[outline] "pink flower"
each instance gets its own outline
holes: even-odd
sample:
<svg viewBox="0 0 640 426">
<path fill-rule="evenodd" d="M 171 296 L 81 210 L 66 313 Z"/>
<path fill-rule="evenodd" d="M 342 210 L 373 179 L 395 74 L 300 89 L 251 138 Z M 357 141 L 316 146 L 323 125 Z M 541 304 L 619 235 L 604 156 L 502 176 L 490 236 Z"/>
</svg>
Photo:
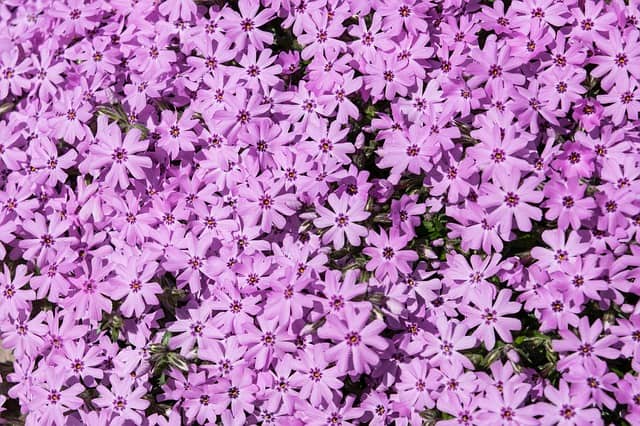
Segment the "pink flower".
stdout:
<svg viewBox="0 0 640 426">
<path fill-rule="evenodd" d="M 589 243 L 581 243 L 581 238 L 577 232 L 573 231 L 570 232 L 568 238 L 565 238 L 565 232 L 560 229 L 543 231 L 542 236 L 543 241 L 549 245 L 550 249 L 539 247 L 532 248 L 531 254 L 534 258 L 539 260 L 539 266 L 543 268 L 548 268 L 550 272 L 558 271 L 565 264 L 574 260 L 589 250 Z"/>
<path fill-rule="evenodd" d="M 187 312 L 179 312 L 177 321 L 167 327 L 169 332 L 179 332 L 172 336 L 168 346 L 172 349 L 179 348 L 181 355 L 185 356 L 189 354 L 196 343 L 199 348 L 215 347 L 217 341 L 225 336 L 213 324 L 211 317 L 211 307 L 205 304 L 197 308 L 187 310 Z"/>
<path fill-rule="evenodd" d="M 463 297 L 463 301 L 468 302 L 479 295 L 484 294 L 489 294 L 493 300 L 496 293 L 495 287 L 488 279 L 497 274 L 500 269 L 500 262 L 501 258 L 499 254 L 495 254 L 484 258 L 478 255 L 472 255 L 469 262 L 465 257 L 459 254 L 448 254 L 447 261 L 449 267 L 444 274 L 444 279 L 451 287 L 450 295 L 453 297 Z"/>
<path fill-rule="evenodd" d="M 574 260 L 576 261 L 563 263 L 561 267 L 561 272 L 557 272 L 552 275 L 555 286 L 564 291 L 577 303 L 581 305 L 589 300 L 601 300 L 601 296 L 599 292 L 606 292 L 609 288 L 607 282 L 602 279 L 605 268 L 598 266 L 598 256 L 594 255 L 585 255 Z"/>
<path fill-rule="evenodd" d="M 466 317 L 464 322 L 469 328 L 478 327 L 472 335 L 482 341 L 483 341 L 487 350 L 491 350 L 495 345 L 495 336 L 494 331 L 497 332 L 501 339 L 506 342 L 512 342 L 511 332 L 520 329 L 521 325 L 520 321 L 514 318 L 508 318 L 504 315 L 513 314 L 519 312 L 522 306 L 518 303 L 509 301 L 512 293 L 510 290 L 501 290 L 494 301 L 490 294 L 486 292 L 480 292 L 473 300 L 474 307 L 467 305 L 461 307 L 461 311 Z"/>
<path fill-rule="evenodd" d="M 69 143 L 73 143 L 77 140 L 82 141 L 90 134 L 90 130 L 86 124 L 92 116 L 90 107 L 87 102 L 83 99 L 80 87 L 76 87 L 74 91 L 66 91 L 62 93 L 62 100 L 54 104 L 57 114 L 48 121 L 52 129 L 52 133 L 55 138 L 63 139 Z"/>
<path fill-rule="evenodd" d="M 38 264 L 43 264 L 44 260 L 50 261 L 54 259 L 57 252 L 58 252 L 76 240 L 72 237 L 67 237 L 63 236 L 69 228 L 69 223 L 60 219 L 59 215 L 55 214 L 51 216 L 48 225 L 46 219 L 41 213 L 36 213 L 34 219 L 23 222 L 22 226 L 31 238 L 24 238 L 19 243 L 19 247 L 24 250 L 24 257 L 32 260 L 36 260 Z"/>
<path fill-rule="evenodd" d="M 354 305 L 360 306 L 367 302 L 360 302 L 353 300 L 366 292 L 366 287 L 357 283 L 359 272 L 354 270 L 347 271 L 342 278 L 341 271 L 329 270 L 325 272 L 322 282 L 323 286 L 321 287 L 322 297 L 319 297 L 323 306 L 323 310 L 328 316 L 336 315 L 343 320 L 346 313 L 346 306 Z"/>
<path fill-rule="evenodd" d="M 403 0 L 400 3 L 394 3 L 385 1 L 380 7 L 378 12 L 383 18 L 383 28 L 388 32 L 391 37 L 400 34 L 405 29 L 410 35 L 414 35 L 418 33 L 423 32 L 427 29 L 426 14 L 427 10 L 433 4 L 429 1 Z"/>
<path fill-rule="evenodd" d="M 96 20 L 92 19 L 99 13 L 100 7 L 98 4 L 85 4 L 83 0 L 70 0 L 66 1 L 59 1 L 55 2 L 52 8 L 48 12 L 53 16 L 59 18 L 59 24 L 55 28 L 55 32 L 59 34 L 63 33 L 79 35 L 84 35 L 90 29 L 94 28 L 97 24 Z"/>
<path fill-rule="evenodd" d="M 421 356 L 428 358 L 433 366 L 439 366 L 443 364 L 450 364 L 459 363 L 465 367 L 470 369 L 474 366 L 469 359 L 464 355 L 460 351 L 474 347 L 476 342 L 475 338 L 471 336 L 467 336 L 468 328 L 465 324 L 453 320 L 449 320 L 443 315 L 439 315 L 436 320 L 436 328 L 435 333 L 427 332 L 417 341 L 411 352 L 417 349 Z"/>
<path fill-rule="evenodd" d="M 230 8 L 225 8 L 222 13 L 224 18 L 220 23 L 226 32 L 226 36 L 236 44 L 236 48 L 241 49 L 245 47 L 247 41 L 257 49 L 262 50 L 265 44 L 271 45 L 273 41 L 273 35 L 269 32 L 260 30 L 259 27 L 265 24 L 271 20 L 274 14 L 273 9 L 265 9 L 259 12 L 260 4 L 259 0 L 239 0 L 238 5 L 240 13 L 238 14 Z"/>
<path fill-rule="evenodd" d="M 207 254 L 211 244 L 211 238 L 199 238 L 190 232 L 180 243 L 179 247 L 172 247 L 168 248 L 168 257 L 162 266 L 166 269 L 178 273 L 176 278 L 179 285 L 188 284 L 191 291 L 198 292 L 202 287 L 202 281 L 204 277 L 213 278 L 217 276 L 224 270 L 224 266 L 221 260 Z"/>
<path fill-rule="evenodd" d="M 626 77 L 617 82 L 611 92 L 598 96 L 598 101 L 605 105 L 604 112 L 612 118 L 612 122 L 616 125 L 620 125 L 623 121 L 625 117 L 629 120 L 637 120 L 640 109 L 640 92 L 638 89 L 638 82 L 633 78 Z"/>
<path fill-rule="evenodd" d="M 141 133 L 138 129 L 134 128 L 128 131 L 123 141 L 122 133 L 118 125 L 112 123 L 106 128 L 102 129 L 106 137 L 101 138 L 98 142 L 90 146 L 90 154 L 80 167 L 87 171 L 98 171 L 105 166 L 109 165 L 104 178 L 104 184 L 113 187 L 119 185 L 121 189 L 127 189 L 130 185 L 129 173 L 136 179 L 141 180 L 145 178 L 144 169 L 152 168 L 152 160 L 146 156 L 136 154 L 147 150 L 148 141 L 140 141 Z"/>
<path fill-rule="evenodd" d="M 162 112 L 161 121 L 158 130 L 160 137 L 158 144 L 169 156 L 172 160 L 177 158 L 181 152 L 190 152 L 194 151 L 194 144 L 197 140 L 197 136 L 193 130 L 197 123 L 192 117 L 192 111 L 188 109 L 178 118 L 176 113 L 166 110 Z M 131 140 L 128 142 L 132 143 L 135 142 Z M 127 140 L 125 137 L 125 144 Z"/>
<path fill-rule="evenodd" d="M 400 376 L 400 380 L 397 384 L 398 390 L 398 394 L 404 401 L 420 410 L 427 408 L 431 408 L 435 406 L 435 402 L 431 395 L 435 390 L 437 386 L 437 370 L 429 367 L 428 363 L 420 359 L 415 358 L 409 363 L 403 366 Z"/>
<path fill-rule="evenodd" d="M 506 239 L 511 231 L 513 219 L 515 217 L 517 228 L 522 231 L 529 232 L 532 228 L 531 219 L 538 221 L 542 219 L 542 214 L 541 210 L 533 205 L 541 202 L 543 198 L 543 192 L 535 190 L 540 181 L 535 177 L 526 178 L 520 185 L 518 179 L 498 174 L 494 178 L 495 183 L 484 186 L 484 190 L 479 199 L 479 204 L 486 208 L 494 208 L 495 213 L 500 219 L 498 226 L 503 239 Z"/>
<path fill-rule="evenodd" d="M 404 62 L 399 60 L 393 55 L 376 55 L 372 63 L 366 65 L 366 74 L 364 77 L 364 84 L 370 90 L 373 97 L 377 100 L 383 98 L 389 100 L 393 99 L 396 95 L 405 96 L 410 86 L 414 83 L 415 78 L 409 70 Z"/>
<path fill-rule="evenodd" d="M 322 238 L 323 244 L 333 240 L 333 245 L 336 250 L 341 249 L 344 245 L 344 238 L 346 237 L 351 245 L 359 246 L 361 237 L 367 236 L 368 232 L 365 227 L 356 223 L 367 219 L 371 214 L 364 210 L 365 206 L 365 201 L 358 197 L 350 197 L 346 194 L 342 194 L 339 198 L 334 194 L 328 195 L 328 202 L 333 211 L 316 204 L 316 210 L 320 216 L 313 221 L 314 225 L 319 228 L 330 228 L 324 234 Z"/>
<path fill-rule="evenodd" d="M 0 300 L 2 300 L 3 309 L 0 313 L 0 318 L 4 319 L 7 315 L 15 319 L 18 317 L 20 311 L 24 311 L 28 312 L 30 309 L 30 301 L 35 299 L 35 291 L 28 289 L 22 289 L 29 281 L 31 274 L 27 274 L 25 265 L 18 265 L 15 270 L 13 280 L 11 277 L 11 273 L 7 265 L 3 264 L 3 273 L 0 277 Z"/>
<path fill-rule="evenodd" d="M 72 285 L 72 289 L 69 296 L 64 299 L 61 303 L 62 306 L 73 311 L 78 318 L 87 318 L 92 324 L 96 324 L 103 318 L 103 312 L 110 313 L 112 310 L 112 302 L 109 297 L 111 289 L 108 277 L 112 271 L 112 266 L 106 264 L 98 257 L 93 257 L 90 263 L 83 263 L 81 272 L 68 280 Z"/>
<path fill-rule="evenodd" d="M 495 35 L 490 35 L 485 42 L 484 49 L 477 48 L 471 51 L 471 56 L 475 61 L 467 67 L 467 72 L 472 76 L 468 84 L 475 87 L 480 83 L 494 79 L 501 80 L 510 85 L 522 85 L 525 81 L 524 76 L 520 73 L 511 71 L 520 66 L 520 59 L 511 56 L 509 46 L 500 46 Z"/>
<path fill-rule="evenodd" d="M 103 385 L 97 387 L 100 396 L 92 401 L 97 405 L 103 408 L 108 412 L 112 413 L 110 424 L 119 426 L 125 424 L 127 420 L 137 423 L 142 422 L 142 414 L 149 405 L 149 401 L 142 398 L 147 391 L 144 387 L 136 385 L 132 378 L 128 377 L 122 378 L 112 375 L 110 379 L 111 384 L 110 389 Z"/>
<path fill-rule="evenodd" d="M 400 199 L 391 201 L 391 210 L 390 217 L 394 226 L 400 229 L 405 234 L 410 237 L 415 236 L 415 228 L 421 223 L 421 215 L 425 213 L 426 209 L 425 204 L 417 203 L 418 197 L 415 195 L 402 195 Z"/>
<path fill-rule="evenodd" d="M 47 368 L 43 375 L 45 380 L 38 386 L 32 387 L 32 402 L 28 407 L 33 413 L 29 417 L 37 417 L 39 422 L 43 424 L 61 425 L 66 424 L 69 419 L 67 414 L 71 411 L 78 410 L 83 404 L 83 400 L 78 395 L 84 391 L 84 386 L 80 383 L 76 383 L 70 386 L 65 386 L 68 376 L 63 368 Z"/>
<path fill-rule="evenodd" d="M 0 99 L 6 98 L 9 93 L 20 97 L 24 89 L 29 89 L 31 82 L 23 76 L 31 67 L 31 58 L 22 59 L 18 64 L 19 52 L 16 48 L 3 52 L 0 56 Z"/>
<path fill-rule="evenodd" d="M 273 319 L 267 319 L 263 316 L 258 316 L 258 327 L 250 323 L 245 324 L 244 334 L 238 335 L 238 342 L 247 347 L 247 356 L 258 371 L 269 367 L 274 359 L 278 359 L 286 353 L 295 351 L 295 344 L 291 342 L 293 340 L 287 331 L 287 324 L 279 324 L 277 318 Z"/>
<path fill-rule="evenodd" d="M 572 332 L 568 330 L 558 330 L 563 340 L 553 340 L 553 349 L 557 352 L 569 352 L 569 355 L 562 357 L 558 364 L 558 369 L 563 370 L 566 368 L 570 368 L 574 365 L 586 365 L 587 362 L 603 362 L 601 358 L 610 359 L 618 358 L 619 350 L 612 347 L 618 340 L 616 336 L 608 335 L 604 337 L 600 338 L 603 328 L 602 320 L 598 319 L 590 326 L 588 317 L 582 317 L 578 326 L 579 338 Z"/>
<path fill-rule="evenodd" d="M 368 233 L 367 242 L 372 245 L 363 249 L 363 253 L 373 259 L 367 261 L 366 268 L 369 271 L 375 271 L 376 278 L 380 280 L 388 276 L 393 283 L 398 279 L 398 272 L 405 274 L 409 274 L 412 270 L 410 264 L 418 259 L 418 255 L 412 250 L 402 250 L 407 244 L 409 240 L 409 235 L 400 235 L 398 228 L 392 228 L 389 234 L 381 228 L 379 234 L 372 231 Z"/>
<path fill-rule="evenodd" d="M 295 372 L 290 379 L 290 385 L 300 389 L 298 394 L 300 398 L 309 399 L 314 406 L 319 406 L 322 402 L 329 403 L 333 400 L 335 392 L 342 387 L 342 383 L 339 379 L 340 373 L 337 366 L 330 366 L 329 362 L 326 358 L 326 353 L 330 345 L 319 343 L 302 352 L 299 360 L 294 361 L 294 368 Z"/>
<path fill-rule="evenodd" d="M 503 390 L 500 391 L 493 387 L 488 388 L 486 392 L 485 398 L 481 399 L 479 404 L 483 411 L 476 416 L 480 423 L 486 424 L 505 425 L 515 424 L 520 425 L 534 426 L 539 424 L 538 420 L 534 418 L 538 413 L 535 405 L 524 405 L 528 393 L 530 389 L 529 385 L 523 386 L 518 386 L 511 383 L 506 383 Z"/>
<path fill-rule="evenodd" d="M 17 317 L 13 318 L 9 315 L 9 321 L 4 321 L 0 324 L 0 328 L 2 341 L 2 346 L 12 351 L 15 357 L 19 359 L 25 356 L 35 358 L 36 356 L 45 345 L 44 337 L 47 331 L 47 326 L 43 322 L 45 318 L 45 311 L 36 314 L 30 321 L 26 312 L 21 312 Z"/>
<path fill-rule="evenodd" d="M 637 42 L 639 33 L 635 29 L 623 35 L 618 28 L 611 29 L 607 32 L 606 38 L 599 34 L 595 39 L 596 44 L 603 54 L 592 57 L 589 61 L 597 65 L 595 69 L 591 72 L 594 77 L 602 78 L 601 85 L 606 90 L 611 89 L 615 83 L 628 76 L 628 72 L 636 79 L 640 79 L 640 47 Z"/>
<path fill-rule="evenodd" d="M 271 49 L 265 49 L 261 51 L 258 58 L 255 47 L 249 46 L 246 55 L 238 62 L 245 70 L 245 75 L 240 78 L 247 82 L 247 87 L 253 90 L 260 88 L 265 90 L 276 85 L 279 81 L 278 76 L 282 71 L 282 67 L 277 64 L 273 65 L 277 57 L 271 56 L 272 52 Z"/>
<path fill-rule="evenodd" d="M 633 313 L 629 319 L 618 318 L 616 325 L 611 326 L 611 331 L 613 335 L 617 336 L 622 344 L 621 355 L 632 358 L 632 363 L 636 366 L 640 366 L 640 315 Z"/>
<path fill-rule="evenodd" d="M 558 389 L 551 386 L 546 386 L 544 392 L 545 396 L 550 403 L 536 403 L 537 410 L 544 415 L 540 420 L 540 425 L 603 425 L 604 423 L 601 418 L 600 413 L 596 408 L 589 408 L 591 402 L 589 393 L 576 391 L 575 387 L 570 388 L 567 382 L 561 378 Z"/>
<path fill-rule="evenodd" d="M 161 294 L 163 291 L 158 283 L 151 281 L 158 267 L 157 263 L 145 258 L 146 256 L 137 256 L 133 255 L 127 259 L 123 259 L 122 263 L 116 265 L 115 270 L 117 276 L 110 281 L 114 287 L 111 293 L 113 299 L 124 299 L 120 309 L 126 317 L 137 316 L 141 316 L 145 308 L 155 306 L 160 304 L 156 295 Z"/>
<path fill-rule="evenodd" d="M 412 125 L 407 133 L 387 139 L 382 147 L 378 151 L 381 158 L 378 163 L 378 167 L 383 168 L 391 168 L 391 175 L 388 180 L 395 185 L 399 180 L 401 175 L 406 171 L 415 174 L 420 174 L 422 171 L 429 172 L 433 166 L 437 159 L 440 151 L 439 147 L 430 136 L 427 129 L 418 125 Z"/>
<path fill-rule="evenodd" d="M 371 367 L 379 363 L 379 354 L 375 351 L 382 351 L 387 348 L 388 342 L 379 334 L 386 326 L 381 320 L 375 320 L 369 323 L 370 307 L 357 309 L 351 305 L 346 305 L 344 321 L 334 316 L 328 317 L 326 322 L 317 333 L 321 338 L 330 339 L 336 343 L 327 350 L 327 359 L 336 362 L 338 370 L 343 374 L 351 374 L 370 373 Z"/>
<path fill-rule="evenodd" d="M 562 229 L 568 229 L 569 223 L 574 230 L 579 229 L 583 221 L 590 217 L 596 206 L 595 201 L 589 197 L 583 197 L 586 187 L 580 184 L 578 178 L 573 178 L 566 180 L 553 180 L 546 184 L 544 190 L 544 194 L 547 199 L 541 206 L 548 209 L 545 214 L 545 218 L 558 221 L 558 226 Z"/>
<path fill-rule="evenodd" d="M 571 392 L 574 394 L 587 394 L 600 407 L 605 406 L 610 409 L 614 409 L 616 402 L 607 392 L 615 392 L 614 383 L 618 382 L 618 376 L 614 373 L 609 371 L 605 363 L 588 362 L 583 366 L 575 365 L 567 373 L 564 377 L 567 382 L 571 383 Z"/>
<path fill-rule="evenodd" d="M 243 197 L 244 202 L 239 205 L 237 210 L 239 214 L 246 218 L 248 224 L 252 224 L 259 223 L 260 229 L 265 232 L 271 232 L 273 224 L 279 229 L 284 228 L 287 222 L 285 218 L 294 215 L 298 204 L 297 200 L 294 194 L 281 191 L 284 185 L 284 180 L 270 180 L 268 186 L 266 183 L 267 177 L 263 179 L 253 179 L 249 180 L 247 186 L 240 189 L 240 193 Z"/>
<path fill-rule="evenodd" d="M 339 38 L 344 31 L 344 26 L 338 21 L 330 18 L 326 12 L 319 10 L 311 14 L 311 19 L 303 21 L 304 32 L 298 36 L 298 40 L 304 47 L 301 53 L 302 59 L 307 60 L 319 55 L 330 50 L 339 52 L 346 49 L 346 43 Z"/>
</svg>

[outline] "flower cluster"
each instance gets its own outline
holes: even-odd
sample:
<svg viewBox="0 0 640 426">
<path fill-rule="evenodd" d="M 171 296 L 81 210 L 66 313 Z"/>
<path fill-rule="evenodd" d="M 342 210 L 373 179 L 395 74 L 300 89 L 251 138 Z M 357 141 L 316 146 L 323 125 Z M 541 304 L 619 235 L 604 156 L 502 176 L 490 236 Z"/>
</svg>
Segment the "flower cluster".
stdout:
<svg viewBox="0 0 640 426">
<path fill-rule="evenodd" d="M 30 425 L 212 424 L 315 425 L 640 425 L 640 133 L 640 2 L 617 0 L 237 0 L 3 0 L 0 11 L 0 345 L 11 361 L 0 363 L 1 416 Z"/>
</svg>

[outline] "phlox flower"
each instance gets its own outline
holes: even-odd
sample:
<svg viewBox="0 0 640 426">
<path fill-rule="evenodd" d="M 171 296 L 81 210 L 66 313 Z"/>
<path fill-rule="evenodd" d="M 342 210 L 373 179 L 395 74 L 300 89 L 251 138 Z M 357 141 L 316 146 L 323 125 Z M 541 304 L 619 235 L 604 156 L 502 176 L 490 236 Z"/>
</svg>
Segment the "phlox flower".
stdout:
<svg viewBox="0 0 640 426">
<path fill-rule="evenodd" d="M 368 322 L 370 308 L 362 306 L 358 309 L 351 305 L 346 305 L 344 320 L 334 316 L 330 316 L 318 332 L 320 337 L 337 342 L 327 350 L 327 359 L 335 361 L 338 369 L 343 374 L 352 374 L 367 373 L 371 371 L 371 366 L 376 365 L 380 359 L 377 351 L 382 351 L 387 348 L 388 344 L 379 334 L 385 328 L 385 324 L 379 320 Z"/>
<path fill-rule="evenodd" d="M 142 398 L 147 391 L 144 387 L 137 385 L 132 378 L 119 378 L 116 376 L 111 376 L 110 389 L 103 385 L 98 386 L 99 397 L 93 400 L 95 404 L 111 413 L 111 424 L 117 425 L 121 425 L 125 424 L 127 420 L 138 423 L 142 421 L 142 414 L 149 405 L 149 401 Z"/>
<path fill-rule="evenodd" d="M 108 166 L 103 183 L 114 188 L 117 184 L 122 189 L 127 189 L 130 185 L 129 173 L 136 179 L 145 179 L 144 169 L 151 168 L 152 162 L 150 158 L 139 154 L 147 149 L 148 143 L 140 140 L 141 132 L 137 129 L 131 129 L 122 139 L 122 133 L 118 125 L 113 124 L 104 130 L 106 136 L 101 138 L 98 143 L 91 145 L 89 155 L 83 163 L 85 171 L 96 171 Z"/>
<path fill-rule="evenodd" d="M 367 235 L 367 242 L 371 245 L 363 249 L 363 253 L 372 258 L 366 265 L 366 269 L 370 271 L 375 271 L 376 278 L 380 280 L 388 276 L 392 282 L 396 281 L 398 277 L 398 272 L 406 274 L 411 272 L 410 264 L 418 259 L 418 255 L 412 250 L 403 250 L 406 246 L 409 240 L 409 236 L 405 235 L 401 235 L 397 228 L 392 228 L 389 234 L 381 228 L 378 234 L 372 231 Z"/>
<path fill-rule="evenodd" d="M 591 325 L 588 317 L 582 317 L 578 326 L 579 338 L 572 332 L 568 330 L 560 330 L 559 332 L 562 339 L 553 341 L 553 349 L 558 352 L 570 353 L 559 361 L 558 368 L 562 369 L 576 365 L 584 365 L 590 361 L 601 363 L 603 359 L 614 359 L 618 357 L 619 350 L 612 347 L 618 340 L 616 336 L 610 335 L 600 338 L 603 328 L 602 320 L 598 319 Z"/>
<path fill-rule="evenodd" d="M 330 194 L 327 201 L 333 210 L 331 210 L 319 205 L 315 207 L 320 216 L 313 221 L 314 225 L 320 228 L 330 228 L 323 235 L 322 240 L 324 244 L 332 240 L 334 248 L 338 250 L 344 247 L 344 242 L 345 236 L 350 244 L 356 246 L 360 245 L 360 238 L 367 236 L 367 230 L 363 225 L 356 224 L 370 217 L 370 213 L 364 210 L 365 202 L 359 198 L 353 197 L 343 194 L 339 197 L 334 194 Z"/>
<path fill-rule="evenodd" d="M 520 329 L 521 325 L 520 321 L 514 318 L 506 317 L 504 315 L 513 314 L 519 312 L 522 306 L 518 303 L 509 301 L 512 293 L 510 290 L 501 290 L 497 295 L 494 302 L 488 292 L 480 292 L 473 301 L 474 307 L 467 305 L 460 308 L 466 317 L 464 323 L 470 328 L 477 326 L 477 328 L 472 335 L 483 341 L 487 350 L 493 349 L 495 342 L 495 331 L 504 342 L 512 342 L 511 332 Z"/>
<path fill-rule="evenodd" d="M 29 407 L 31 411 L 29 414 L 30 419 L 38 419 L 37 422 L 44 425 L 60 425 L 65 424 L 68 419 L 67 413 L 71 410 L 77 410 L 82 406 L 83 400 L 78 396 L 85 389 L 81 383 L 75 383 L 70 386 L 65 386 L 68 376 L 62 368 L 49 368 L 43 373 L 44 377 L 43 382 L 32 389 L 32 402 Z"/>
<path fill-rule="evenodd" d="M 604 423 L 597 408 L 590 408 L 591 402 L 589 393 L 583 392 L 578 392 L 575 387 L 570 387 L 566 381 L 561 379 L 558 390 L 554 387 L 550 386 L 545 387 L 544 394 L 551 403 L 541 403 L 535 404 L 543 415 L 540 421 L 540 425 L 560 425 L 564 426 L 575 425 L 603 425 Z"/>
<path fill-rule="evenodd" d="M 248 323 L 245 325 L 244 332 L 238 336 L 238 342 L 247 347 L 247 357 L 249 357 L 257 370 L 262 370 L 270 366 L 274 359 L 278 359 L 286 353 L 293 352 L 296 348 L 292 338 L 287 331 L 287 324 L 279 324 L 277 318 L 273 319 L 267 319 L 263 316 L 259 316 L 258 326 Z"/>
</svg>

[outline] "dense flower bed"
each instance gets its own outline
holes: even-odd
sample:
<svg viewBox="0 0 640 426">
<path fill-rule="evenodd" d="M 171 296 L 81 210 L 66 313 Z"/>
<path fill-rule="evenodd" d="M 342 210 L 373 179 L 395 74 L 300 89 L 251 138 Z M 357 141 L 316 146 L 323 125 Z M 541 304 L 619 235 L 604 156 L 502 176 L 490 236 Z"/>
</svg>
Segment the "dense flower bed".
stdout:
<svg viewBox="0 0 640 426">
<path fill-rule="evenodd" d="M 10 359 L 0 364 L 0 417 L 33 425 L 207 424 L 348 425 L 640 425 L 640 286 L 640 138 L 636 128 L 640 109 L 640 11 L 638 2 L 579 0 L 468 1 L 456 0 L 3 0 L 0 7 L 0 340 Z"/>
</svg>

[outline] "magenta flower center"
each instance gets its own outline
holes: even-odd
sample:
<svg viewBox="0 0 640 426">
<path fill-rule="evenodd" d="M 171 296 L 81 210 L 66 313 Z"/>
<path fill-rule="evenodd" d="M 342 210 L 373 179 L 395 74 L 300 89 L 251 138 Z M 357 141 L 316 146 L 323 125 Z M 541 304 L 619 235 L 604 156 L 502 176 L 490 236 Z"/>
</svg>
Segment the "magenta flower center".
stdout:
<svg viewBox="0 0 640 426">
<path fill-rule="evenodd" d="M 75 372 L 79 372 L 83 370 L 84 368 L 84 363 L 79 359 L 75 359 L 72 364 L 72 368 Z"/>
<path fill-rule="evenodd" d="M 587 18 L 581 21 L 581 29 L 585 31 L 590 31 L 593 29 L 594 25 L 593 21 L 591 19 Z"/>
<path fill-rule="evenodd" d="M 391 260 L 394 256 L 394 252 L 393 248 L 389 247 L 385 247 L 382 251 L 382 256 L 387 260 Z"/>
<path fill-rule="evenodd" d="M 262 338 L 262 340 L 263 344 L 267 346 L 273 346 L 275 343 L 275 336 L 274 334 L 270 332 L 265 332 Z"/>
<path fill-rule="evenodd" d="M 338 227 L 345 227 L 348 225 L 349 221 L 348 216 L 345 215 L 345 214 L 339 213 L 341 214 L 338 214 L 335 220 Z"/>
<path fill-rule="evenodd" d="M 112 154 L 112 158 L 115 162 L 120 163 L 125 162 L 127 159 L 127 152 L 125 149 L 121 148 L 116 148 Z"/>
<path fill-rule="evenodd" d="M 497 148 L 495 149 L 494 149 L 491 155 L 491 159 L 496 163 L 501 163 L 505 161 L 506 159 L 506 155 L 504 150 Z"/>
<path fill-rule="evenodd" d="M 420 147 L 418 145 L 414 144 L 413 144 L 409 146 L 406 151 L 407 155 L 411 157 L 415 157 L 419 155 L 420 151 Z"/>
<path fill-rule="evenodd" d="M 57 404 L 60 400 L 61 399 L 61 395 L 59 391 L 55 390 L 51 390 L 48 395 L 48 401 L 53 404 Z"/>
<path fill-rule="evenodd" d="M 544 10 L 541 8 L 534 8 L 531 13 L 533 18 L 537 18 L 539 19 L 544 18 L 545 14 Z"/>
<path fill-rule="evenodd" d="M 322 378 L 323 375 L 321 370 L 317 368 L 314 368 L 309 371 L 309 377 L 312 381 L 317 382 L 319 382 Z"/>
<path fill-rule="evenodd" d="M 560 263 L 566 261 L 568 258 L 568 252 L 564 250 L 560 249 L 558 249 L 555 254 L 554 257 L 555 260 Z"/>
<path fill-rule="evenodd" d="M 343 297 L 338 295 L 334 295 L 333 297 L 332 295 L 330 302 L 330 306 L 335 310 L 339 310 L 344 307 L 344 301 Z"/>
<path fill-rule="evenodd" d="M 54 240 L 51 234 L 46 234 L 42 236 L 41 239 L 42 244 L 46 247 L 51 247 L 53 244 Z"/>
<path fill-rule="evenodd" d="M 136 279 L 132 281 L 131 280 L 130 286 L 129 284 L 131 290 L 136 293 L 140 291 L 142 287 L 142 284 L 140 280 Z"/>
<path fill-rule="evenodd" d="M 346 337 L 347 344 L 350 346 L 356 346 L 360 344 L 361 340 L 361 338 L 358 332 L 351 331 L 353 332 L 348 333 Z"/>
<path fill-rule="evenodd" d="M 253 30 L 255 26 L 253 20 L 247 18 L 247 19 L 242 20 L 240 23 L 241 29 L 246 32 L 252 31 Z"/>
<path fill-rule="evenodd" d="M 193 256 L 195 257 L 191 257 L 188 263 L 191 268 L 195 270 L 199 269 L 202 265 L 203 265 L 202 260 L 204 260 L 197 256 Z"/>
<path fill-rule="evenodd" d="M 273 199 L 268 195 L 261 196 L 259 202 L 262 209 L 269 209 L 271 208 L 273 203 Z"/>
<path fill-rule="evenodd" d="M 569 196 L 564 196 L 562 200 L 562 204 L 565 208 L 569 208 L 573 207 L 575 203 L 573 197 Z"/>
<path fill-rule="evenodd" d="M 583 357 L 591 356 L 594 350 L 593 346 L 587 343 L 583 344 L 584 345 L 579 346 L 578 351 Z"/>
<path fill-rule="evenodd" d="M 623 53 L 620 53 L 616 55 L 614 61 L 617 66 L 621 68 L 626 66 L 627 64 L 628 66 L 628 59 L 627 55 Z"/>
<path fill-rule="evenodd" d="M 509 421 L 512 420 L 515 414 L 513 410 L 511 408 L 507 407 L 503 407 L 500 414 L 502 418 Z"/>
<path fill-rule="evenodd" d="M 482 317 L 487 325 L 497 322 L 497 312 L 488 308 L 487 307 L 482 315 Z"/>
<path fill-rule="evenodd" d="M 126 407 L 127 403 L 125 398 L 121 396 L 117 396 L 114 400 L 113 405 L 115 410 L 118 411 L 124 411 Z"/>
<path fill-rule="evenodd" d="M 505 202 L 507 206 L 512 208 L 517 206 L 519 203 L 519 196 L 513 192 L 509 192 L 505 195 L 504 199 L 504 203 Z"/>
<path fill-rule="evenodd" d="M 16 331 L 18 335 L 25 336 L 27 333 L 28 329 L 28 325 L 22 322 L 21 322 L 16 325 Z"/>
<path fill-rule="evenodd" d="M 495 64 L 489 67 L 489 71 L 488 72 L 490 77 L 496 78 L 502 75 L 502 69 L 499 65 Z"/>
<path fill-rule="evenodd" d="M 229 388 L 229 398 L 234 399 L 238 399 L 236 398 L 240 397 L 240 389 L 236 388 L 238 387 L 233 386 L 230 390 Z"/>
<path fill-rule="evenodd" d="M 191 325 L 191 333 L 194 335 L 202 336 L 203 330 L 205 326 L 199 321 L 195 322 L 197 323 Z"/>
<path fill-rule="evenodd" d="M 570 419 L 574 417 L 575 415 L 575 411 L 573 407 L 569 405 L 565 404 L 564 404 L 561 409 L 561 416 L 565 418 L 566 419 Z"/>
<path fill-rule="evenodd" d="M 576 287 L 580 287 L 585 284 L 584 283 L 585 281 L 583 276 L 581 275 L 575 275 L 572 281 L 574 286 Z"/>
</svg>

